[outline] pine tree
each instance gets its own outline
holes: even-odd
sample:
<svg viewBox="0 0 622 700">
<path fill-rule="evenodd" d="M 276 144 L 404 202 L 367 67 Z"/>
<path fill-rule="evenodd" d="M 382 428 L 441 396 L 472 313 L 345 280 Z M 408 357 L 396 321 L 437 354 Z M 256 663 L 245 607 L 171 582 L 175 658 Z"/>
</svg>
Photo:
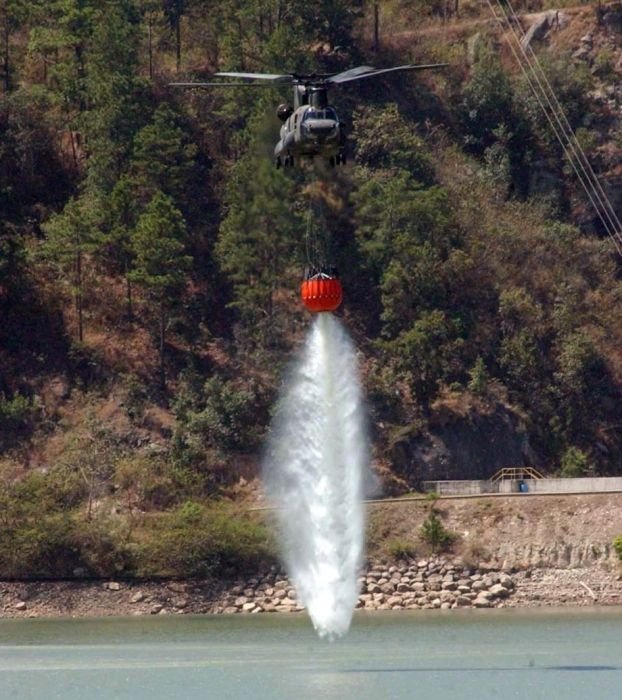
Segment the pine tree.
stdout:
<svg viewBox="0 0 622 700">
<path fill-rule="evenodd" d="M 0 42 L 2 47 L 0 53 L 2 57 L 3 69 L 3 79 L 5 92 L 9 92 L 12 86 L 12 78 L 13 68 L 11 60 L 11 39 L 14 33 L 16 33 L 28 15 L 28 3 L 23 0 L 4 0 L 0 5 Z"/>
<path fill-rule="evenodd" d="M 85 120 L 87 134 L 88 164 L 89 184 L 105 194 L 109 193 L 122 173 L 137 133 L 144 125 L 151 111 L 145 82 L 138 76 L 138 50 L 140 17 L 133 0 L 122 0 L 105 7 L 96 17 L 96 24 L 90 44 L 87 85 L 90 99 L 89 110 Z"/>
<path fill-rule="evenodd" d="M 301 224 L 295 213 L 293 204 L 294 198 L 292 182 L 280 171 L 274 168 L 272 160 L 263 153 L 256 153 L 252 150 L 237 163 L 228 188 L 228 212 L 221 225 L 216 248 L 217 261 L 234 288 L 231 306 L 236 309 L 243 326 L 262 342 L 275 338 L 275 293 L 282 286 L 298 245 L 302 247 Z"/>
<path fill-rule="evenodd" d="M 182 45 L 181 32 L 181 20 L 185 12 L 186 4 L 186 0 L 163 0 L 162 6 L 166 17 L 175 36 L 176 69 L 179 73 L 181 65 L 181 49 Z"/>
<path fill-rule="evenodd" d="M 121 273 L 126 279 L 127 314 L 130 319 L 133 315 L 132 285 L 130 273 L 133 267 L 134 253 L 132 238 L 141 210 L 140 204 L 135 195 L 137 187 L 135 182 L 128 176 L 124 175 L 118 180 L 111 193 L 106 199 L 106 215 L 104 226 L 106 233 L 105 245 L 103 249 L 105 261 L 115 273 Z"/>
<path fill-rule="evenodd" d="M 84 335 L 84 304 L 85 286 L 87 278 L 86 269 L 91 263 L 89 255 L 95 252 L 101 244 L 99 225 L 101 214 L 94 198 L 86 194 L 77 199 L 71 198 L 61 213 L 53 216 L 43 226 L 46 238 L 39 250 L 39 255 L 57 269 L 61 278 L 68 282 L 74 298 L 78 331 L 78 340 L 82 343 Z"/>
<path fill-rule="evenodd" d="M 49 87 L 59 93 L 65 112 L 72 117 L 86 110 L 88 105 L 88 98 L 86 80 L 88 46 L 92 35 L 95 15 L 98 4 L 95 0 L 51 0 L 51 2 L 41 2 L 33 7 L 33 24 L 30 34 L 29 50 L 32 55 L 40 57 L 44 72 L 45 80 Z"/>
<path fill-rule="evenodd" d="M 147 206 L 138 220 L 132 244 L 135 257 L 135 265 L 130 277 L 134 281 L 146 291 L 148 302 L 157 314 L 158 320 L 160 385 L 164 388 L 166 383 L 165 364 L 165 336 L 171 313 L 183 292 L 186 280 L 185 273 L 193 263 L 191 257 L 185 254 L 184 239 L 186 235 L 186 225 L 181 212 L 175 207 L 171 198 L 161 192 L 157 192 Z"/>
<path fill-rule="evenodd" d="M 156 191 L 160 191 L 172 198 L 179 207 L 188 209 L 187 203 L 188 195 L 193 186 L 193 178 L 195 171 L 198 148 L 191 142 L 179 123 L 179 118 L 169 106 L 162 102 L 155 111 L 151 122 L 142 128 L 134 140 L 130 171 L 138 187 L 137 192 L 144 201 L 148 201 Z"/>
</svg>

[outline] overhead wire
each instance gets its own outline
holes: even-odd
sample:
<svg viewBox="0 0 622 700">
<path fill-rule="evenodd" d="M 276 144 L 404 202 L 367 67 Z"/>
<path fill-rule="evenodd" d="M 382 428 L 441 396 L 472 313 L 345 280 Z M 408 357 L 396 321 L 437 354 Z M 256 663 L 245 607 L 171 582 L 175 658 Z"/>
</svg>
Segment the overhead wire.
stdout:
<svg viewBox="0 0 622 700">
<path fill-rule="evenodd" d="M 569 122 L 565 112 L 556 95 L 545 72 L 542 67 L 535 53 L 529 44 L 527 47 L 533 59 L 533 63 L 537 68 L 541 76 L 544 83 L 548 89 L 550 95 L 565 128 L 566 134 L 572 147 L 578 151 L 582 167 L 588 171 L 590 181 L 593 187 L 597 190 L 606 212 L 614 225 L 614 231 L 618 239 L 622 240 L 622 225 L 591 164 L 585 152 L 577 138 Z M 507 0 L 507 4 L 512 14 L 515 24 L 521 26 L 519 22 L 518 17 L 512 5 L 511 0 Z M 526 54 L 525 48 L 522 41 L 519 43 L 521 50 Z M 500 0 L 496 1 L 502 7 Z M 526 34 L 523 30 L 523 38 Z"/>
<path fill-rule="evenodd" d="M 532 58 L 530 58 L 515 28 L 520 26 L 524 40 L 525 35 L 510 0 L 503 0 L 511 15 L 506 14 L 501 0 L 496 0 L 503 19 L 499 18 L 490 0 L 486 1 L 496 20 L 507 23 L 521 54 L 516 49 L 513 42 L 508 42 L 513 54 L 534 95 L 577 178 L 585 191 L 591 204 L 610 238 L 611 238 L 618 253 L 622 256 L 622 226 L 587 157 L 576 137 L 561 105 L 553 89 L 532 48 L 528 46 Z M 539 76 L 534 65 L 539 70 Z"/>
<path fill-rule="evenodd" d="M 526 52 L 525 48 L 514 27 L 516 25 L 520 26 L 519 20 L 509 0 L 507 5 L 511 13 L 511 18 L 507 17 L 500 0 L 496 1 L 507 22 L 526 63 L 557 124 L 557 128 L 543 104 L 533 82 L 511 43 L 510 46 L 540 106 L 543 110 L 568 159 L 604 226 L 607 232 L 618 241 L 622 239 L 619 232 L 622 227 L 607 197 L 598 180 L 588 159 L 575 136 L 562 107 L 557 99 L 554 91 L 533 50 L 528 47 L 533 58 L 532 62 Z M 571 154 L 565 144 L 563 138 L 567 140 L 568 146 L 572 152 Z M 539 69 L 541 80 L 537 74 L 534 65 Z M 578 172 L 577 163 L 582 173 Z M 494 10 L 488 2 L 495 16 Z"/>
<path fill-rule="evenodd" d="M 529 84 L 537 98 L 571 166 L 575 172 L 605 230 L 612 240 L 619 254 L 622 255 L 622 237 L 621 232 L 622 226 L 585 153 L 575 135 L 563 109 L 555 93 L 532 48 L 528 47 L 533 60 L 527 55 L 524 44 L 517 35 L 514 26 L 521 24 L 509 0 L 508 4 L 514 24 L 508 18 L 508 23 L 529 69 L 550 110 L 550 115 L 538 97 L 538 93 L 527 73 Z M 555 123 L 551 123 L 551 113 L 559 129 L 555 128 Z M 502 2 L 496 1 L 503 13 Z M 537 74 L 535 66 L 539 71 L 541 78 Z M 571 152 L 566 148 L 565 139 Z"/>
<path fill-rule="evenodd" d="M 511 41 L 510 46 L 535 96 L 579 181 L 583 187 L 606 231 L 613 241 L 618 251 L 622 256 L 622 250 L 619 244 L 622 239 L 619 231 L 622 227 L 584 152 L 575 136 L 564 112 L 533 50 L 529 47 L 534 60 L 531 61 L 525 50 L 523 43 L 514 28 L 515 23 L 521 26 L 510 2 L 507 3 L 511 13 L 511 19 L 506 15 L 500 0 L 496 1 L 519 47 L 527 67 L 525 67 Z M 498 18 L 489 0 L 488 4 L 496 19 Z M 534 65 L 539 69 L 542 79 L 537 75 Z M 547 102 L 550 113 L 543 103 L 542 98 Z"/>
</svg>

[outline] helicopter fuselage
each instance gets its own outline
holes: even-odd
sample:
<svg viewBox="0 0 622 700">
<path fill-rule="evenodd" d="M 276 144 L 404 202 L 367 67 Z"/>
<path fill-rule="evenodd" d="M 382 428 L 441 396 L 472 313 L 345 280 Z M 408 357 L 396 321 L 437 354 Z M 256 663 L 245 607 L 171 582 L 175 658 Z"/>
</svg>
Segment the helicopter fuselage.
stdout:
<svg viewBox="0 0 622 700">
<path fill-rule="evenodd" d="M 257 87 L 266 81 L 275 85 L 289 84 L 294 87 L 293 106 L 282 104 L 277 108 L 277 116 L 283 122 L 279 140 L 274 149 L 275 165 L 279 167 L 297 164 L 302 158 L 323 157 L 330 165 L 345 164 L 346 160 L 345 146 L 346 138 L 343 125 L 339 120 L 333 107 L 328 104 L 328 87 L 401 71 L 419 70 L 443 67 L 448 64 L 415 65 L 409 64 L 381 69 L 368 66 L 358 66 L 336 74 L 317 74 L 303 75 L 292 73 L 217 72 L 213 75 L 219 81 L 169 83 L 173 86 L 194 88 L 239 87 Z M 236 82 L 221 82 L 220 78 L 232 78 Z"/>
<path fill-rule="evenodd" d="M 329 105 L 318 107 L 306 104 L 298 107 L 290 113 L 284 121 L 280 131 L 280 139 L 274 149 L 276 167 L 294 165 L 299 158 L 313 158 L 318 156 L 323 158 L 333 165 L 345 162 L 345 139 L 343 128 L 333 107 Z"/>
</svg>

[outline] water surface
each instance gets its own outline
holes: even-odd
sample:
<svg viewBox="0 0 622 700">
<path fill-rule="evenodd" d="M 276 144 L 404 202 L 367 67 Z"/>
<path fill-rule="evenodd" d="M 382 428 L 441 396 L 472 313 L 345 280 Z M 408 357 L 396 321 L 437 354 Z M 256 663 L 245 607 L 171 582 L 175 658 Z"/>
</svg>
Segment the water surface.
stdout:
<svg viewBox="0 0 622 700">
<path fill-rule="evenodd" d="M 498 698 L 607 700 L 622 697 L 622 608 L 607 608 L 555 611 L 427 611 L 357 614 L 349 635 L 333 644 L 318 639 L 306 615 L 198 616 L 72 620 L 0 620 L 0 698 L 86 700 L 117 698 L 142 700 L 211 698 L 221 700 L 298 700 L 325 699 L 396 700 L 418 698 Z"/>
</svg>

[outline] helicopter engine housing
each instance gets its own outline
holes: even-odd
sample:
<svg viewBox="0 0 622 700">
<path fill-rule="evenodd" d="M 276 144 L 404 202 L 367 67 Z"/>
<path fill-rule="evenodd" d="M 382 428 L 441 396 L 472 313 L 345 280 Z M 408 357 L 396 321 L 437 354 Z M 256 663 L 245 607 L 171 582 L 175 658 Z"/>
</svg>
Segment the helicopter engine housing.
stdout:
<svg viewBox="0 0 622 700">
<path fill-rule="evenodd" d="M 276 112 L 277 116 L 280 121 L 284 122 L 290 117 L 293 112 L 293 109 L 290 104 L 282 103 L 277 108 Z"/>
</svg>

